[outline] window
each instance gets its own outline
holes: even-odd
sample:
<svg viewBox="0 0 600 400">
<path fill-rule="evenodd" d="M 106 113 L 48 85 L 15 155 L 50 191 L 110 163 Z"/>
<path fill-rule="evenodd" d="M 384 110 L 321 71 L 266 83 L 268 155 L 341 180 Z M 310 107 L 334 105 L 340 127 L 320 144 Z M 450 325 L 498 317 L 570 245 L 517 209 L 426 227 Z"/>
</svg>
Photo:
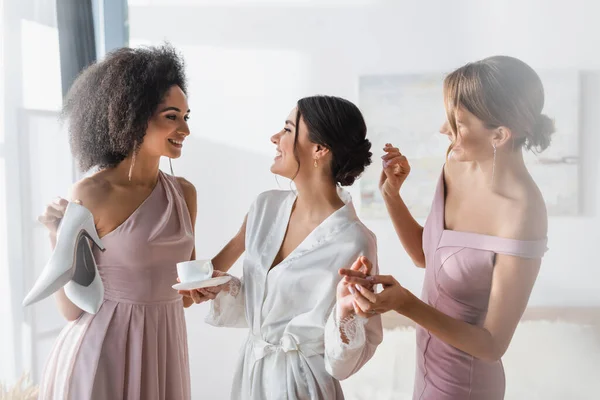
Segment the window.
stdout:
<svg viewBox="0 0 600 400">
<path fill-rule="evenodd" d="M 0 310 L 4 327 L 0 332 L 0 380 L 10 384 L 26 372 L 30 372 L 34 380 L 38 379 L 55 336 L 64 323 L 50 298 L 25 310 L 20 306 L 26 290 L 30 288 L 50 254 L 46 231 L 35 221 L 45 204 L 58 195 L 65 196 L 72 181 L 72 164 L 66 136 L 58 121 L 62 100 L 58 35 L 54 0 L 30 0 L 19 2 L 0 0 L 3 20 L 0 26 L 0 39 L 2 54 L 0 68 L 0 86 L 2 94 L 0 105 L 2 127 L 0 135 Z"/>
</svg>

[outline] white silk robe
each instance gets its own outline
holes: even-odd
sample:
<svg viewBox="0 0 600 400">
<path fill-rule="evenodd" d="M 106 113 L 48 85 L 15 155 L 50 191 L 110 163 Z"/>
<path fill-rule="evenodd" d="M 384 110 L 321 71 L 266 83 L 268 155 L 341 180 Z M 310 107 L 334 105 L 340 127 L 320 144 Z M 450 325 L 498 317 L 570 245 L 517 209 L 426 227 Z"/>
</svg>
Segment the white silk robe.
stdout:
<svg viewBox="0 0 600 400">
<path fill-rule="evenodd" d="M 346 204 L 322 222 L 286 259 L 269 271 L 282 244 L 296 196 L 292 191 L 272 191 L 261 194 L 249 210 L 246 229 L 246 249 L 243 267 L 243 277 L 229 293 L 222 291 L 212 303 L 207 322 L 214 326 L 249 327 L 249 335 L 239 361 L 232 388 L 232 399 L 274 400 L 286 399 L 291 400 L 317 399 L 332 400 L 344 398 L 339 382 L 356 372 L 371 358 L 382 339 L 382 324 L 379 316 L 368 319 L 357 317 L 341 322 L 335 317 L 336 287 L 341 278 L 338 274 L 338 268 L 349 268 L 359 255 L 365 255 L 375 264 L 372 273 L 377 273 L 376 237 L 359 220 L 347 193 L 340 190 L 340 195 Z M 340 329 L 351 339 L 348 344 L 342 343 Z"/>
</svg>

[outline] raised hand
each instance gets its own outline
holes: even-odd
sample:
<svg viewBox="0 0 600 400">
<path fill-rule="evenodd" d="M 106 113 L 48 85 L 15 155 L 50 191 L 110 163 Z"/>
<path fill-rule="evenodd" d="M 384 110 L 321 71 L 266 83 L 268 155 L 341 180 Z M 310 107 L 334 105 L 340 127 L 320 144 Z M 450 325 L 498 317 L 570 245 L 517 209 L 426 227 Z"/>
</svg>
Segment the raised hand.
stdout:
<svg viewBox="0 0 600 400">
<path fill-rule="evenodd" d="M 379 188 L 382 194 L 395 195 L 399 193 L 400 188 L 410 173 L 410 166 L 406 157 L 402 155 L 398 148 L 388 143 L 383 149 L 386 154 L 382 157 L 383 163 L 382 162 L 383 168 L 380 179 Z"/>
</svg>

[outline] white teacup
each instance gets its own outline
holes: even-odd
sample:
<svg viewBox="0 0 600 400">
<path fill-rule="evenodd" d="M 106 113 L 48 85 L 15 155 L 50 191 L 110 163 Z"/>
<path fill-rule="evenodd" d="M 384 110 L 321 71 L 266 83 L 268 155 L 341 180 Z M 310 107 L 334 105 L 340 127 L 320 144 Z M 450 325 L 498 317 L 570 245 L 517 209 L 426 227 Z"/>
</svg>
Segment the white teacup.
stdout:
<svg viewBox="0 0 600 400">
<path fill-rule="evenodd" d="M 177 272 L 181 283 L 196 282 L 203 281 L 212 278 L 213 272 L 213 266 L 211 260 L 193 260 L 189 261 L 177 263 Z"/>
</svg>

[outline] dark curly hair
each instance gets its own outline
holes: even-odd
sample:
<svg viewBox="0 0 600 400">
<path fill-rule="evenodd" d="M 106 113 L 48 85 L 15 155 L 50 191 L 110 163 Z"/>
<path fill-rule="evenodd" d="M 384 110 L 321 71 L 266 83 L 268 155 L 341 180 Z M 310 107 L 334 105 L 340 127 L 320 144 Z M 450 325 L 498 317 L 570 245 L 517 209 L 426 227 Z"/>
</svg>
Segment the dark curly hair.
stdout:
<svg viewBox="0 0 600 400">
<path fill-rule="evenodd" d="M 81 73 L 68 92 L 63 106 L 62 117 L 68 121 L 71 150 L 81 169 L 86 171 L 93 167 L 104 168 L 113 167 L 117 165 L 140 146 L 146 133 L 148 122 L 170 88 L 177 85 L 186 93 L 186 80 L 183 60 L 171 45 L 166 44 L 161 46 L 135 48 L 121 48 L 109 53 L 104 60 L 90 66 Z"/>
<path fill-rule="evenodd" d="M 297 104 L 296 128 L 299 126 L 300 117 L 303 119 L 308 129 L 309 141 L 321 145 L 330 150 L 332 154 L 331 169 L 333 180 L 343 186 L 350 186 L 364 171 L 367 166 L 371 164 L 371 142 L 366 138 L 367 128 L 363 116 L 358 107 L 351 102 L 342 98 L 331 96 L 314 96 L 300 99 Z M 295 153 L 298 140 L 298 128 L 297 128 L 294 145 L 294 153 Z M 298 165 L 301 165 L 297 154 L 295 154 Z"/>
</svg>

